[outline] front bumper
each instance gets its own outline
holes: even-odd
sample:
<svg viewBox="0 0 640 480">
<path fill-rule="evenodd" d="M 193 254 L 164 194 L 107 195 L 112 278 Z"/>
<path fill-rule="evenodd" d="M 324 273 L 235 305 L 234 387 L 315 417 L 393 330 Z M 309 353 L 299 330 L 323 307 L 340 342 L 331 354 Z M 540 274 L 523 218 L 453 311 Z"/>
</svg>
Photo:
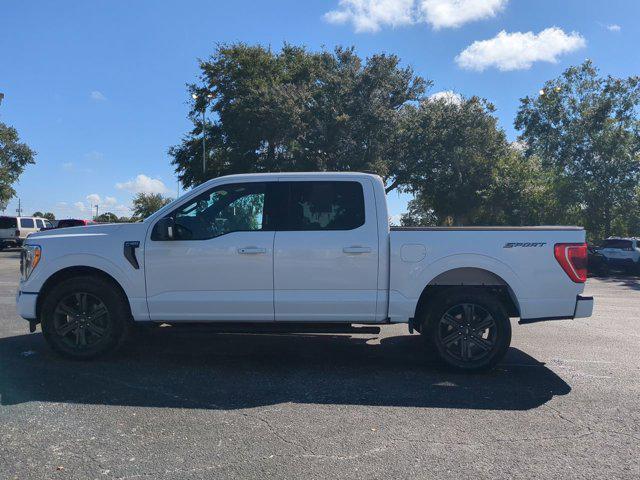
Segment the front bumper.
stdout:
<svg viewBox="0 0 640 480">
<path fill-rule="evenodd" d="M 23 318 L 27 320 L 36 320 L 36 313 L 37 293 L 31 292 L 26 292 L 18 291 L 16 295 L 16 299 L 17 313 Z"/>
<path fill-rule="evenodd" d="M 572 316 L 543 317 L 537 318 L 521 318 L 519 321 L 520 324 L 524 324 L 535 323 L 544 321 L 559 320 L 582 318 L 586 318 L 592 316 L 594 304 L 594 298 L 590 296 L 585 296 L 577 295 L 574 312 Z"/>
</svg>

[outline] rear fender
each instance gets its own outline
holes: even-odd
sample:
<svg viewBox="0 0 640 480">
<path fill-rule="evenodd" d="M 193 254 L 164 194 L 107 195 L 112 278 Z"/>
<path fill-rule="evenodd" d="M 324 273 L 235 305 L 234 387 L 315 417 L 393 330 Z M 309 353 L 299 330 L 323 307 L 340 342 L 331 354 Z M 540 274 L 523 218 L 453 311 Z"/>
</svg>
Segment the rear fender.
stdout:
<svg viewBox="0 0 640 480">
<path fill-rule="evenodd" d="M 515 271 L 503 262 L 489 256 L 474 254 L 456 254 L 439 259 L 432 263 L 422 262 L 410 270 L 408 278 L 402 280 L 402 285 L 392 285 L 392 291 L 390 297 L 390 319 L 397 321 L 405 321 L 409 319 L 399 319 L 415 316 L 417 304 L 423 291 L 428 286 L 439 276 L 452 270 L 464 268 L 472 268 L 484 270 L 497 276 L 504 281 L 508 288 L 516 307 L 519 307 L 518 299 L 522 297 L 523 288 L 522 283 Z"/>
</svg>

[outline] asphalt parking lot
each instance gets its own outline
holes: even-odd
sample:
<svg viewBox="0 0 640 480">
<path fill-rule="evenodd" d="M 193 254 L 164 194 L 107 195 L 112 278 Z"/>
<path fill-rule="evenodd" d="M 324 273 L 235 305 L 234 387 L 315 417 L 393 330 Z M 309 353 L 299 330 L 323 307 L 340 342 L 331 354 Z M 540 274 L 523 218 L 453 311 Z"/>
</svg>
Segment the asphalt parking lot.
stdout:
<svg viewBox="0 0 640 480">
<path fill-rule="evenodd" d="M 0 479 L 135 478 L 165 479 L 236 478 L 636 478 L 640 477 L 640 280 L 633 278 L 590 279 L 587 292 L 597 297 L 595 315 L 590 319 L 515 326 L 512 346 L 504 362 L 491 373 L 471 376 L 444 371 L 434 362 L 424 359 L 419 335 L 409 335 L 405 326 L 386 327 L 377 335 L 344 335 L 322 334 L 271 335 L 225 334 L 169 328 L 156 329 L 116 355 L 91 363 L 64 361 L 51 354 L 40 333 L 28 334 L 27 323 L 16 316 L 14 301 L 18 272 L 18 253 L 0 252 Z"/>
</svg>

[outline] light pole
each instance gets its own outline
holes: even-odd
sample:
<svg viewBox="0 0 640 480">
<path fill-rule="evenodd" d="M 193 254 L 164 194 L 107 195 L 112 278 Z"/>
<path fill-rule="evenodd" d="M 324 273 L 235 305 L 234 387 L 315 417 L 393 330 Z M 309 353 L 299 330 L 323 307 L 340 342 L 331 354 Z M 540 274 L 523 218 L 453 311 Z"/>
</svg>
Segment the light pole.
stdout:
<svg viewBox="0 0 640 480">
<path fill-rule="evenodd" d="M 202 154 L 203 158 L 202 162 L 203 174 L 203 180 L 206 173 L 206 144 L 205 123 L 206 119 L 205 118 L 206 110 L 209 101 L 214 97 L 209 93 L 204 96 L 204 101 L 202 109 Z M 192 93 L 192 98 L 197 102 L 198 98 L 200 98 L 196 93 Z"/>
</svg>

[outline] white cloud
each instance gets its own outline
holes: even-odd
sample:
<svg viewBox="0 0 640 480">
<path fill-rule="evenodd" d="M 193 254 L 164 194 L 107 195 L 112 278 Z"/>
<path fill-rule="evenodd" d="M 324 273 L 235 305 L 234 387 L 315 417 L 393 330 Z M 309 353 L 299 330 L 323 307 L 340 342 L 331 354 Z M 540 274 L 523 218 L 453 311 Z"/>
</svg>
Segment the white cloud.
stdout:
<svg viewBox="0 0 640 480">
<path fill-rule="evenodd" d="M 356 32 L 376 32 L 383 26 L 389 26 L 394 27 L 411 24 L 415 22 L 415 0 L 340 0 L 338 9 L 327 12 L 324 17 L 328 22 L 339 24 L 352 23 Z"/>
<path fill-rule="evenodd" d="M 458 105 L 462 104 L 463 100 L 463 96 L 455 92 L 450 90 L 448 91 L 443 91 L 437 92 L 429 96 L 428 99 L 430 101 L 442 101 L 453 104 Z"/>
<path fill-rule="evenodd" d="M 98 194 L 94 193 L 86 196 L 88 197 L 86 197 L 87 200 L 91 206 L 98 205 L 101 203 L 101 198 Z"/>
<path fill-rule="evenodd" d="M 356 32 L 376 32 L 385 26 L 396 27 L 421 23 L 429 23 L 434 29 L 447 28 L 455 28 L 469 22 L 495 16 L 506 6 L 509 0 L 339 0 L 338 8 L 327 12 L 324 16 L 325 20 L 331 23 L 340 24 L 352 23 Z"/>
<path fill-rule="evenodd" d="M 68 172 L 73 170 L 74 166 L 73 162 L 66 162 L 62 164 L 62 166 L 63 170 L 68 171 Z"/>
<path fill-rule="evenodd" d="M 96 90 L 90 92 L 89 96 L 91 100 L 100 102 L 101 101 L 106 101 L 107 99 L 105 95 L 101 92 Z"/>
<path fill-rule="evenodd" d="M 586 43 L 585 39 L 577 32 L 566 34 L 561 28 L 552 27 L 544 30 L 537 34 L 530 32 L 520 32 L 508 33 L 503 30 L 494 38 L 482 41 L 476 41 L 460 53 L 455 60 L 460 67 L 471 70 L 482 71 L 489 67 L 495 67 L 502 71 L 521 70 L 530 68 L 534 62 L 541 61 L 556 63 L 558 56 L 585 47 Z"/>
<path fill-rule="evenodd" d="M 620 25 L 616 24 L 608 24 L 610 25 L 606 25 L 606 29 L 613 32 L 617 32 L 621 31 L 622 27 Z"/>
<path fill-rule="evenodd" d="M 104 200 L 104 204 L 107 206 L 112 206 L 117 204 L 117 199 L 114 197 L 110 196 L 106 196 Z"/>
<path fill-rule="evenodd" d="M 133 179 L 126 182 L 116 183 L 115 187 L 120 190 L 127 190 L 136 193 L 155 193 L 166 194 L 170 192 L 170 191 L 162 181 L 162 180 L 149 177 L 143 174 L 139 174 Z"/>
<path fill-rule="evenodd" d="M 472 21 L 479 20 L 496 16 L 500 12 L 505 8 L 509 0 L 422 0 L 420 3 L 420 9 L 425 19 L 430 25 L 436 29 L 445 28 L 455 28 Z"/>
<path fill-rule="evenodd" d="M 75 208 L 81 212 L 83 212 L 87 210 L 87 208 L 83 202 L 75 202 L 74 205 Z"/>
</svg>

